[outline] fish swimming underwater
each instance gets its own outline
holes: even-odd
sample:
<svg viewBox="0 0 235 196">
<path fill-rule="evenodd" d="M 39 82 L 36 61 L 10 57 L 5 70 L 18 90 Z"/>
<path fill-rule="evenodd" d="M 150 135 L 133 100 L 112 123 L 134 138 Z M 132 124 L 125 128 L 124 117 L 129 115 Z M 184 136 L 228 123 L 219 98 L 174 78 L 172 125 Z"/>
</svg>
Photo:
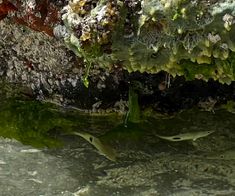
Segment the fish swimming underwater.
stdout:
<svg viewBox="0 0 235 196">
<path fill-rule="evenodd" d="M 180 141 L 191 140 L 195 141 L 199 138 L 208 136 L 209 135 L 215 131 L 200 131 L 202 132 L 198 132 L 184 133 L 172 136 L 167 136 L 155 135 L 158 137 L 162 139 L 175 142 Z"/>
<path fill-rule="evenodd" d="M 112 161 L 116 161 L 117 156 L 117 152 L 110 146 L 106 144 L 105 144 L 98 138 L 88 133 L 82 132 L 78 131 L 80 132 L 73 132 L 70 134 L 75 135 L 76 135 L 81 137 L 88 141 L 91 144 L 97 149 L 99 153 L 107 158 Z"/>
</svg>

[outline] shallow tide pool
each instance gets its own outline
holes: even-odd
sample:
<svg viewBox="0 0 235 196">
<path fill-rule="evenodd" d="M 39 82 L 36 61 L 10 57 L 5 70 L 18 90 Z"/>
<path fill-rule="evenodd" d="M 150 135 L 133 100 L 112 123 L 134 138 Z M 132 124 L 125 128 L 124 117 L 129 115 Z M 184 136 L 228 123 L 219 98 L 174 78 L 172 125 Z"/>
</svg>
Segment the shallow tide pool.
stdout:
<svg viewBox="0 0 235 196">
<path fill-rule="evenodd" d="M 104 116 L 83 114 L 75 110 L 63 108 L 49 104 L 45 104 L 35 101 L 3 100 L 0 105 L 0 188 L 2 195 L 7 196 L 17 195 L 22 196 L 42 195 L 47 196 L 66 196 L 79 195 L 84 196 L 141 195 L 235 195 L 235 123 L 234 119 L 235 115 L 224 110 L 216 110 L 215 113 L 202 111 L 195 109 L 184 111 L 174 116 L 154 118 L 146 118 L 140 123 L 123 125 L 123 115 L 111 114 Z M 111 161 L 105 156 L 93 145 L 82 137 L 73 135 L 72 132 L 88 133 L 99 140 L 105 147 L 114 149 L 116 153 L 116 161 Z M 165 136 L 171 136 L 199 132 L 215 131 L 209 135 L 199 138 L 195 141 L 190 140 L 174 142 L 159 138 L 158 135 Z"/>
</svg>

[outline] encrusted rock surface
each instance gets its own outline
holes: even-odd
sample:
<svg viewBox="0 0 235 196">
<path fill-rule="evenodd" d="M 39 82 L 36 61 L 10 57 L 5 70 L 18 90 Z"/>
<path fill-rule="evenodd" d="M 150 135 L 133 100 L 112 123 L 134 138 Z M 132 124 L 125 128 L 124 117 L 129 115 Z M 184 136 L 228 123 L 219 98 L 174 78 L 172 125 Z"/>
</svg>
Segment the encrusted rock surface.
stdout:
<svg viewBox="0 0 235 196">
<path fill-rule="evenodd" d="M 71 105 L 92 111 L 103 109 L 126 110 L 129 81 L 138 81 L 136 89 L 140 96 L 140 102 L 143 106 L 150 105 L 168 111 L 174 111 L 181 108 L 190 107 L 201 101 L 206 101 L 211 98 L 218 102 L 234 98 L 234 85 L 226 86 L 211 82 L 210 78 L 217 80 L 221 83 L 230 84 L 234 79 L 234 35 L 235 31 L 234 20 L 234 2 L 229 0 L 223 1 L 181 1 L 145 0 L 105 1 L 94 0 L 54 1 L 50 2 L 50 7 L 45 13 L 38 1 L 28 0 L 18 7 L 15 13 L 15 6 L 0 22 L 0 69 L 1 81 L 24 86 L 23 93 L 44 101 L 49 101 L 64 105 Z M 181 77 L 173 77 L 181 74 L 187 79 L 198 79 L 209 80 L 208 84 L 199 81 L 187 82 Z M 185 92 L 197 89 L 198 94 Z M 56 19 L 55 10 L 61 10 Z M 56 37 L 50 37 L 52 30 Z M 10 1 L 16 6 L 16 1 Z M 60 21 L 60 14 L 64 21 Z M 52 13 L 54 18 L 49 18 Z"/>
<path fill-rule="evenodd" d="M 130 72 L 135 72 L 135 71 L 151 73 L 157 73 L 163 70 L 174 76 L 179 75 L 183 75 L 188 79 L 202 79 L 208 81 L 209 77 L 222 83 L 230 84 L 234 79 L 234 62 L 235 42 L 234 38 L 235 28 L 235 3 L 231 0 L 206 1 L 202 0 L 132 0 L 116 1 L 104 0 L 100 1 L 80 0 L 71 0 L 68 5 L 63 10 L 62 18 L 67 29 L 64 39 L 70 49 L 78 56 L 83 57 L 88 71 L 93 64 L 97 64 L 101 67 L 111 68 L 118 65 Z"/>
<path fill-rule="evenodd" d="M 0 67 L 1 81 L 6 81 L 12 84 L 17 84 L 28 87 L 24 89 L 25 93 L 30 94 L 40 100 L 56 102 L 58 104 L 72 104 L 85 109 L 92 109 L 92 105 L 100 101 L 101 97 L 103 102 L 110 99 L 114 105 L 116 101 L 120 101 L 120 95 L 114 92 L 118 87 L 120 75 L 115 77 L 115 75 L 109 76 L 113 73 L 108 73 L 98 67 L 92 71 L 90 79 L 91 83 L 90 88 L 86 88 L 83 84 L 82 78 L 84 74 L 83 66 L 70 50 L 67 50 L 63 42 L 39 32 L 32 31 L 29 29 L 12 23 L 7 19 L 4 20 L 0 22 L 0 59 L 1 65 Z M 115 96 L 105 98 L 102 94 L 110 90 Z"/>
</svg>

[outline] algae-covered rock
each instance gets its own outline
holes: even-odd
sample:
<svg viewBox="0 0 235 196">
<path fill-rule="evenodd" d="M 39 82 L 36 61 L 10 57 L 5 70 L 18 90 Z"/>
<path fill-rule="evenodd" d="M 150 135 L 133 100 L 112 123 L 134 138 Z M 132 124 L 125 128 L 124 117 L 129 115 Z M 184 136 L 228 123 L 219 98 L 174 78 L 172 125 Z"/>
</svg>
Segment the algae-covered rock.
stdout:
<svg viewBox="0 0 235 196">
<path fill-rule="evenodd" d="M 64 7 L 62 18 L 67 29 L 67 33 L 63 33 L 65 42 L 69 48 L 73 50 L 76 55 L 83 58 L 88 71 L 93 64 L 101 66 L 99 67 L 111 68 L 118 65 L 129 72 L 140 71 L 138 72 L 157 73 L 163 70 L 174 76 L 179 75 L 183 75 L 188 79 L 192 79 L 196 78 L 206 80 L 212 78 L 226 84 L 230 84 L 234 79 L 234 62 L 235 42 L 234 38 L 235 30 L 235 2 L 230 0 L 207 1 L 201 0 L 128 0 L 121 1 L 99 0 L 70 0 L 68 5 Z"/>
</svg>

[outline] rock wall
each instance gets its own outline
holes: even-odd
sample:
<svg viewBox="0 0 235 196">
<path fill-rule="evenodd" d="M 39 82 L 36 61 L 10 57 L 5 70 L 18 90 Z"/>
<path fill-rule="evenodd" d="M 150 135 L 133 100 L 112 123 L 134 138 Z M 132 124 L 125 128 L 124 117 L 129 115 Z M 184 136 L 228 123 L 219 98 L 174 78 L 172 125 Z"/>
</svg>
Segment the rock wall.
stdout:
<svg viewBox="0 0 235 196">
<path fill-rule="evenodd" d="M 9 84 L 13 92 L 26 94 L 34 98 L 44 101 L 49 101 L 61 105 L 70 105 L 91 111 L 109 110 L 123 111 L 127 108 L 128 90 L 129 83 L 135 84 L 140 97 L 139 101 L 143 107 L 152 106 L 164 111 L 175 111 L 187 107 L 191 107 L 201 101 L 208 101 L 210 96 L 217 101 L 235 98 L 233 85 L 227 86 L 208 80 L 211 78 L 222 83 L 230 84 L 234 79 L 234 21 L 235 3 L 231 1 L 198 1 L 179 1 L 150 0 L 142 1 L 138 0 L 112 1 L 105 0 L 101 1 L 76 0 L 72 1 L 44 1 L 31 0 L 25 1 L 15 0 L 9 1 L 5 0 L 0 2 L 0 82 Z M 191 80 L 200 79 L 210 82 L 206 83 L 198 80 L 187 83 L 184 78 Z M 195 88 L 198 93 L 187 93 Z"/>
<path fill-rule="evenodd" d="M 116 1 L 104 0 L 100 1 L 80 0 L 71 0 L 68 5 L 64 7 L 62 17 L 65 25 L 63 33 L 57 33 L 63 36 L 69 48 L 78 56 L 83 57 L 88 70 L 94 64 L 109 69 L 118 65 L 129 72 L 135 72 L 135 71 L 151 73 L 157 73 L 164 70 L 174 76 L 178 75 L 182 75 L 189 79 L 202 79 L 206 81 L 211 78 L 222 83 L 230 84 L 234 79 L 234 62 L 235 42 L 234 38 L 235 30 L 235 2 L 230 0 L 207 1 L 201 0 L 132 0 Z"/>
</svg>

